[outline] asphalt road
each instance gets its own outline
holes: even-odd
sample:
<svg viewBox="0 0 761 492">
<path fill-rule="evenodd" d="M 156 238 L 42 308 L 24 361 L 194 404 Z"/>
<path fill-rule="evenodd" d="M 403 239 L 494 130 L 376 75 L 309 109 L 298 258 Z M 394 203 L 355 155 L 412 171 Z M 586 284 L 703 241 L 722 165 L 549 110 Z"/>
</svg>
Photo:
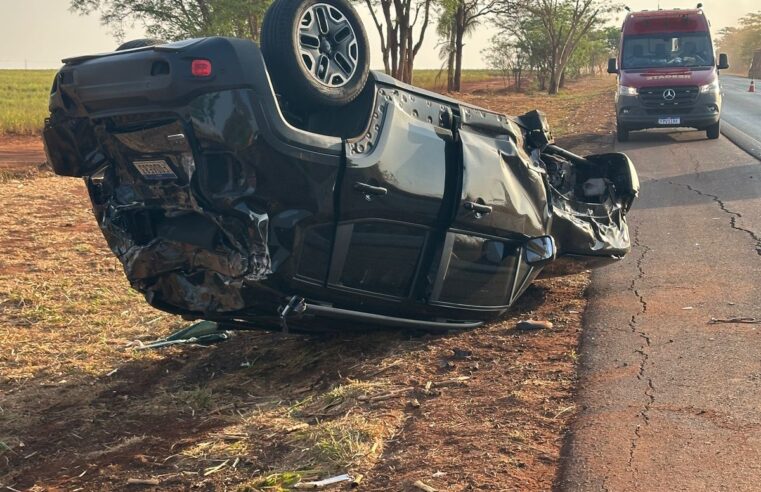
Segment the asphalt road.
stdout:
<svg viewBox="0 0 761 492">
<path fill-rule="evenodd" d="M 748 92 L 750 80 L 746 78 L 723 75 L 721 79 L 724 96 L 723 105 L 723 133 L 735 143 L 757 158 L 761 160 L 761 85 L 758 86 L 755 93 Z M 757 85 L 761 81 L 756 81 Z"/>
<path fill-rule="evenodd" d="M 709 323 L 710 318 L 761 317 L 761 163 L 724 138 L 708 141 L 704 132 L 686 131 L 632 132 L 631 141 L 616 148 L 629 154 L 638 168 L 642 182 L 641 198 L 629 216 L 635 247 L 622 263 L 594 272 L 581 350 L 579 416 L 563 451 L 564 465 L 558 485 L 562 490 L 591 491 L 759 490 L 761 482 L 761 324 Z"/>
</svg>

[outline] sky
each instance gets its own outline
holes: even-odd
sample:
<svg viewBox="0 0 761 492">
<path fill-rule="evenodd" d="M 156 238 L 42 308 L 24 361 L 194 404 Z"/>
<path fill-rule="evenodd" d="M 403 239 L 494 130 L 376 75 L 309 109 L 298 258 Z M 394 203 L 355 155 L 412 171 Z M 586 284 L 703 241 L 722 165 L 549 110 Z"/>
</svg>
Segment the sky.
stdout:
<svg viewBox="0 0 761 492">
<path fill-rule="evenodd" d="M 3 27 L 0 31 L 0 68 L 58 68 L 61 59 L 72 56 L 113 50 L 118 44 L 107 27 L 101 25 L 97 16 L 82 16 L 69 12 L 69 0 L 0 0 L 0 17 L 3 21 Z M 704 10 L 711 21 L 713 31 L 736 24 L 739 18 L 753 11 L 761 11 L 761 3 L 757 0 L 703 0 Z M 473 36 L 466 41 L 464 57 L 464 69 L 485 68 L 481 52 L 487 48 L 495 30 L 486 24 L 476 30 Z M 435 47 L 437 39 L 433 28 L 429 28 L 422 48 L 415 61 L 415 68 L 440 68 L 441 64 Z M 697 2 L 681 0 L 629 0 L 624 2 L 633 10 L 657 9 L 660 3 L 660 8 L 694 8 Z M 378 34 L 367 11 L 359 7 L 370 41 L 374 68 L 382 68 Z M 145 37 L 140 25 L 127 32 L 127 39 Z M 613 22 L 618 26 L 623 18 L 620 14 Z"/>
</svg>

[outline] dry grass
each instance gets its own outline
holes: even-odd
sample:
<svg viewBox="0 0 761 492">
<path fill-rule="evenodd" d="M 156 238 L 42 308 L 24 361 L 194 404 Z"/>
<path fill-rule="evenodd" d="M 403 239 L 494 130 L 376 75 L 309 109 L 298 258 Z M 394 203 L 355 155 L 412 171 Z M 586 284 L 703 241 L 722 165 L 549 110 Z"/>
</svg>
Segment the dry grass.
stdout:
<svg viewBox="0 0 761 492">
<path fill-rule="evenodd" d="M 0 185 L 0 203 L 4 204 L 2 214 L 3 233 L 0 242 L 0 337 L 13 350 L 0 352 L 1 381 L 41 378 L 50 381 L 81 373 L 97 376 L 108 372 L 121 363 L 143 356 L 120 350 L 130 340 L 154 336 L 156 325 L 165 330 L 181 326 L 180 320 L 154 310 L 145 304 L 141 296 L 130 289 L 117 259 L 111 254 L 97 228 L 88 205 L 83 199 L 81 181 L 48 177 L 30 180 L 12 180 Z"/>
<path fill-rule="evenodd" d="M 614 93 L 616 85 L 615 77 L 602 76 L 600 77 L 588 77 L 575 81 L 569 82 L 567 88 L 559 94 L 551 96 L 543 92 L 537 92 L 529 94 L 519 93 L 505 94 L 501 91 L 482 90 L 466 96 L 468 101 L 477 105 L 512 115 L 518 115 L 534 109 L 540 109 L 547 114 L 552 130 L 556 136 L 564 136 L 577 133 L 611 134 L 611 119 L 614 115 Z"/>
<path fill-rule="evenodd" d="M 442 71 L 434 69 L 419 69 L 413 71 L 413 85 L 430 90 L 440 92 L 446 90 L 447 78 L 446 71 Z M 473 70 L 463 70 L 461 80 L 464 85 L 490 80 L 497 80 L 501 78 L 498 72 L 491 70 L 475 69 Z"/>
</svg>

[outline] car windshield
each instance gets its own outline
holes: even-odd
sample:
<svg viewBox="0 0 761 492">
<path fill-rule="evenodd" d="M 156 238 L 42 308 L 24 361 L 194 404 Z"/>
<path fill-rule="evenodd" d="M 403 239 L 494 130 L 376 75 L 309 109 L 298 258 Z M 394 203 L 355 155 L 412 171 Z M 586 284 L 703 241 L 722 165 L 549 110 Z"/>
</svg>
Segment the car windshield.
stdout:
<svg viewBox="0 0 761 492">
<path fill-rule="evenodd" d="M 702 67 L 714 65 L 714 58 L 712 46 L 708 33 L 676 33 L 674 34 L 655 34 L 627 37 L 624 41 L 622 61 L 622 69 L 632 69 L 670 67 Z"/>
</svg>

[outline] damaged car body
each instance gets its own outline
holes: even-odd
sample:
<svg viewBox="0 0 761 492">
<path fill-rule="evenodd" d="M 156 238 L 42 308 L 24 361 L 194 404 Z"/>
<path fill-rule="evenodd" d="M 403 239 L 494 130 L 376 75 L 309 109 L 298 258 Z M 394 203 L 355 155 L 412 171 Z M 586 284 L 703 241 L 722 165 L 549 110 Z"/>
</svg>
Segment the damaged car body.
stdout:
<svg viewBox="0 0 761 492">
<path fill-rule="evenodd" d="M 382 73 L 370 72 L 360 94 L 346 105 L 300 110 L 283 99 L 258 44 L 240 39 L 212 37 L 69 59 L 56 76 L 44 136 L 49 161 L 57 174 L 84 178 L 99 226 L 132 285 L 156 308 L 192 319 L 207 319 L 238 327 L 271 326 L 287 319 L 296 325 L 318 326 L 336 319 L 426 329 L 471 327 L 503 313 L 540 273 L 554 276 L 616 262 L 631 249 L 626 216 L 640 188 L 631 160 L 619 153 L 580 157 L 555 146 L 544 115 L 535 111 L 519 117 L 509 117 L 404 84 Z"/>
</svg>

